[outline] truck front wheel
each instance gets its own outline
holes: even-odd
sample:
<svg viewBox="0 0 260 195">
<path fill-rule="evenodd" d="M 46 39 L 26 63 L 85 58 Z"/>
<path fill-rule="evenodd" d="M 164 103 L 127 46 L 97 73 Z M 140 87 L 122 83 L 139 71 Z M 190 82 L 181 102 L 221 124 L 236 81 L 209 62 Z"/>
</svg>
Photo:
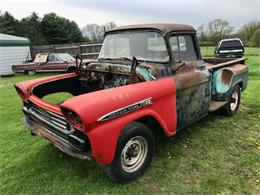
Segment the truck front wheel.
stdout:
<svg viewBox="0 0 260 195">
<path fill-rule="evenodd" d="M 105 171 L 112 180 L 123 183 L 130 181 L 134 179 L 143 174 L 149 165 L 151 161 L 154 152 L 155 146 L 155 140 L 152 131 L 145 125 L 141 123 L 137 122 L 132 122 L 124 128 L 119 138 L 118 142 L 115 156 L 113 162 L 109 165 L 105 167 Z"/>
<path fill-rule="evenodd" d="M 229 98 L 228 102 L 224 107 L 220 108 L 221 115 L 222 114 L 226 116 L 234 116 L 238 110 L 240 105 L 240 97 L 241 93 L 240 88 L 238 85 L 235 85 L 232 90 L 231 96 Z"/>
</svg>

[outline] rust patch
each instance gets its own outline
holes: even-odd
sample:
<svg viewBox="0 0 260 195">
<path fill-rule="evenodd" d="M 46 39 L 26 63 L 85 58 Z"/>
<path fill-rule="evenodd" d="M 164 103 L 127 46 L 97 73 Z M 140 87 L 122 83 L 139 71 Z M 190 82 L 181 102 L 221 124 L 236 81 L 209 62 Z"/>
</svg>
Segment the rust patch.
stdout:
<svg viewBox="0 0 260 195">
<path fill-rule="evenodd" d="M 127 84 L 132 84 L 136 83 L 141 82 L 141 80 L 139 76 L 136 72 L 135 69 L 134 71 L 130 76 L 128 81 Z"/>
<path fill-rule="evenodd" d="M 224 69 L 221 76 L 221 79 L 223 83 L 228 85 L 229 84 L 231 80 L 233 75 L 232 71 L 228 70 L 229 69 Z"/>
<path fill-rule="evenodd" d="M 246 65 L 240 64 L 236 64 L 238 65 L 235 65 L 224 69 L 227 69 L 233 72 L 234 74 L 235 75 L 240 74 L 244 72 L 247 72 L 248 71 L 248 67 Z"/>
<path fill-rule="evenodd" d="M 37 135 L 42 137 L 51 141 L 55 144 L 56 143 L 60 143 L 58 139 L 54 136 L 52 136 L 52 135 L 48 133 L 40 127 L 34 124 L 32 124 L 32 128 L 34 129 L 33 133 L 37 134 Z"/>
<path fill-rule="evenodd" d="M 194 62 L 192 62 L 188 63 L 187 64 L 185 63 L 181 64 L 179 68 L 178 67 L 175 73 L 176 75 L 185 73 L 195 71 L 196 65 Z"/>
<path fill-rule="evenodd" d="M 206 75 L 200 72 L 188 72 L 190 73 L 185 73 L 177 75 L 176 76 L 175 78 L 178 84 L 178 88 L 181 89 L 183 89 L 194 86 L 195 85 L 202 83 L 207 80 L 207 79 Z"/>
<path fill-rule="evenodd" d="M 114 66 L 110 64 L 100 63 L 91 63 L 86 69 L 86 70 L 93 71 L 107 72 L 111 73 L 120 74 L 130 75 L 131 70 L 130 67 L 124 66 L 116 66 L 116 65 Z"/>
</svg>

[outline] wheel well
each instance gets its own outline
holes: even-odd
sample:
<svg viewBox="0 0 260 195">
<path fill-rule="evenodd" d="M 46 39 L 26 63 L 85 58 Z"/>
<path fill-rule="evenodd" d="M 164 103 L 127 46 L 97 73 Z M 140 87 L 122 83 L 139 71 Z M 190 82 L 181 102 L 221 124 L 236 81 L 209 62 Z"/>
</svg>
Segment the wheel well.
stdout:
<svg viewBox="0 0 260 195">
<path fill-rule="evenodd" d="M 77 68 L 76 67 L 70 66 L 69 68 L 68 66 L 67 72 L 73 71 Z"/>
<path fill-rule="evenodd" d="M 145 125 L 150 129 L 151 129 L 155 137 L 160 136 L 165 136 L 164 130 L 163 129 L 159 122 L 153 117 L 151 116 L 146 116 L 142 117 L 137 120 L 136 121 L 141 123 Z"/>
<path fill-rule="evenodd" d="M 241 80 L 238 84 L 238 85 L 242 90 L 243 88 L 243 82 Z"/>
</svg>

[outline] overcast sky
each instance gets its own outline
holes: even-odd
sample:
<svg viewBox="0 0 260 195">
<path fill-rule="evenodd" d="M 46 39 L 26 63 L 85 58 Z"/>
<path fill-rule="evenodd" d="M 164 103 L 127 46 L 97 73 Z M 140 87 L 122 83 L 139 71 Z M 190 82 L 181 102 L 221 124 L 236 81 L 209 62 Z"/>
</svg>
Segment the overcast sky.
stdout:
<svg viewBox="0 0 260 195">
<path fill-rule="evenodd" d="M 206 24 L 211 20 L 218 18 L 224 19 L 237 28 L 246 23 L 253 20 L 260 20 L 260 0 L 127 0 L 124 1 L 114 0 L 35 0 L 0 0 L 1 4 L 1 11 L 9 11 L 15 18 L 20 19 L 27 16 L 32 12 L 38 13 L 41 17 L 47 13 L 54 12 L 59 15 L 75 21 L 81 28 L 85 25 L 91 23 L 103 24 L 112 21 L 119 25 L 124 25 L 138 23 L 151 23 L 156 22 L 183 23 L 192 25 L 196 27 L 203 23 Z"/>
</svg>

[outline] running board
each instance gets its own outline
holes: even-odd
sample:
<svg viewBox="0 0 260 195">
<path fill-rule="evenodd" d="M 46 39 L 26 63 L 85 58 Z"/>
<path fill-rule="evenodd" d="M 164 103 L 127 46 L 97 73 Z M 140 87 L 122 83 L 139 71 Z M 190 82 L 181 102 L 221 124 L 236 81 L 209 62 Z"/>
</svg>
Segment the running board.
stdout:
<svg viewBox="0 0 260 195">
<path fill-rule="evenodd" d="M 212 101 L 210 105 L 209 111 L 212 112 L 212 111 L 216 111 L 217 110 L 229 102 L 227 101 Z"/>
</svg>

